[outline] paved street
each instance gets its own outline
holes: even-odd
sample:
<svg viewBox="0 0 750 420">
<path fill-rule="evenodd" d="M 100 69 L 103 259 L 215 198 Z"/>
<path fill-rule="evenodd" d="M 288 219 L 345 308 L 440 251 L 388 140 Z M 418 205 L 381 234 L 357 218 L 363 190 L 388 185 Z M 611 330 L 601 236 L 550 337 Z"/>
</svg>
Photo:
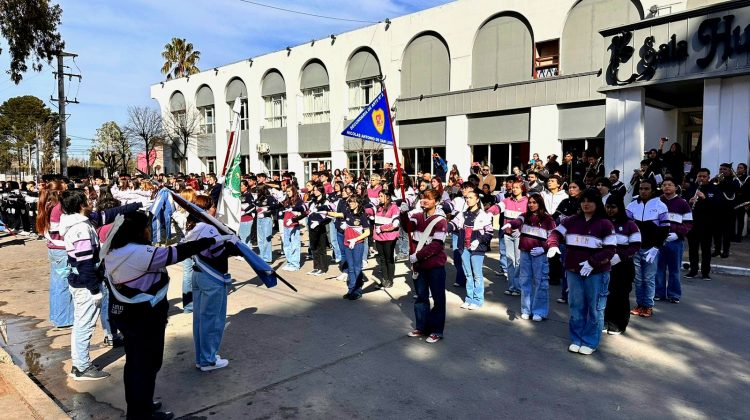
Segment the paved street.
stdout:
<svg viewBox="0 0 750 420">
<path fill-rule="evenodd" d="M 171 269 L 172 285 L 169 295 L 171 306 L 164 365 L 158 377 L 156 395 L 168 409 L 188 418 L 661 418 L 750 418 L 750 410 L 742 400 L 750 387 L 750 335 L 748 331 L 750 284 L 746 278 L 715 275 L 713 281 L 685 280 L 682 304 L 657 303 L 654 319 L 634 318 L 625 336 L 605 336 L 600 350 L 589 357 L 567 353 L 567 307 L 554 302 L 560 286 L 551 286 L 551 319 L 538 324 L 518 319 L 519 299 L 502 295 L 506 281 L 487 269 L 487 303 L 481 311 L 460 310 L 460 292 L 449 285 L 446 339 L 434 345 L 404 336 L 413 324 L 413 299 L 402 275 L 387 293 L 368 286 L 364 298 L 355 302 L 340 299 L 346 285 L 331 279 L 298 274 L 285 276 L 300 289 L 296 294 L 282 286 L 269 290 L 259 285 L 243 262 L 231 260 L 230 267 L 236 283 L 230 295 L 226 331 L 220 355 L 230 360 L 229 368 L 204 374 L 193 367 L 192 316 L 180 312 L 180 268 Z M 93 343 L 95 362 L 113 375 L 106 381 L 79 383 L 67 378 L 70 369 L 69 330 L 53 331 L 47 319 L 48 266 L 44 242 L 3 238 L 0 243 L 0 317 L 8 323 L 8 350 L 17 362 L 50 393 L 69 414 L 77 418 L 109 418 L 123 416 L 125 407 L 122 383 L 123 350 L 102 347 L 102 334 L 98 328 Z M 489 260 L 489 268 L 497 268 L 497 260 Z M 336 268 L 330 269 L 330 278 L 339 274 Z M 448 282 L 452 284 L 453 268 L 449 269 Z M 301 273 L 311 270 L 309 261 Z"/>
</svg>

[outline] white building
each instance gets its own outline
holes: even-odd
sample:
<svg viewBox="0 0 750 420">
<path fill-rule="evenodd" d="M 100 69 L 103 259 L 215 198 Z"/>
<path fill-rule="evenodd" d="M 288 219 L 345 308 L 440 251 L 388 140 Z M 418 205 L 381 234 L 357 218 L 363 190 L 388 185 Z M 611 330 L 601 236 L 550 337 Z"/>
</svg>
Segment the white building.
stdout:
<svg viewBox="0 0 750 420">
<path fill-rule="evenodd" d="M 394 161 L 393 150 L 387 148 L 366 166 L 358 142 L 339 134 L 379 90 L 382 75 L 395 115 L 397 138 L 405 167 L 412 173 L 432 167 L 431 152 L 438 152 L 465 175 L 472 161 L 489 161 L 496 176 L 510 173 L 512 163 L 527 162 L 531 153 L 562 155 L 562 150 L 604 149 L 606 170 L 619 169 L 625 173 L 637 167 L 645 149 L 656 147 L 662 135 L 680 143 L 685 151 L 701 157 L 700 165 L 715 169 L 721 161 L 747 162 L 750 119 L 750 59 L 750 1 L 655 0 L 644 3 L 638 0 L 461 0 L 356 30 L 201 72 L 195 75 L 153 85 L 150 92 L 165 114 L 195 108 L 202 113 L 204 131 L 190 147 L 186 171 L 220 171 L 226 149 L 232 103 L 237 96 L 244 98 L 241 146 L 246 171 L 277 173 L 289 169 L 305 180 L 322 160 L 331 167 L 357 169 Z M 687 43 L 688 57 L 667 53 L 643 70 L 644 39 L 653 35 L 655 50 L 673 35 Z M 618 74 L 611 61 L 612 39 L 624 32 L 631 33 L 632 58 L 617 54 Z M 730 29 L 738 28 L 736 46 L 728 55 L 721 42 L 727 15 L 735 16 Z M 705 57 L 714 46 L 719 50 L 702 68 L 693 64 L 698 57 Z M 701 22 L 719 16 L 716 27 Z"/>
</svg>

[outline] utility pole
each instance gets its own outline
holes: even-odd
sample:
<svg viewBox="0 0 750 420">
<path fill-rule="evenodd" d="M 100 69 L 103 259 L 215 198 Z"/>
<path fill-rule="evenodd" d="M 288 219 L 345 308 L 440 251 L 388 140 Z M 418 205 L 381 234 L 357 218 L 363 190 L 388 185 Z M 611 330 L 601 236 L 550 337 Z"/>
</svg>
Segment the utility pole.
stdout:
<svg viewBox="0 0 750 420">
<path fill-rule="evenodd" d="M 60 158 L 60 171 L 62 176 L 67 176 L 67 147 L 66 118 L 65 107 L 66 103 L 71 103 L 78 104 L 77 97 L 72 101 L 67 100 L 64 90 L 64 77 L 68 76 L 70 80 L 74 77 L 81 79 L 81 75 L 69 73 L 65 73 L 64 57 L 77 57 L 77 54 L 68 53 L 61 51 L 57 56 L 57 72 L 54 72 L 58 82 L 58 102 L 60 121 L 59 134 L 60 148 L 59 152 Z"/>
<path fill-rule="evenodd" d="M 40 164 L 40 132 L 38 128 L 37 130 L 36 141 L 36 181 L 37 185 L 40 185 L 41 178 L 40 177 L 40 173 L 41 169 Z"/>
</svg>

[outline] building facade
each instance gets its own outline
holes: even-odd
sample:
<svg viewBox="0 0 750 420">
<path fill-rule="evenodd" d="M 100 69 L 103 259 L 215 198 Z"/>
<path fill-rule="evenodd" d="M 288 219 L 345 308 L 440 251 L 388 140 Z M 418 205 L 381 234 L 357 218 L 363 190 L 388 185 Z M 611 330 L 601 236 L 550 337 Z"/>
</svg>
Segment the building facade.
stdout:
<svg viewBox="0 0 750 420">
<path fill-rule="evenodd" d="M 724 27 L 697 34 L 701 21 L 740 8 L 732 28 L 739 25 L 737 51 L 750 44 L 744 1 L 725 2 L 706 0 L 656 0 L 646 3 L 636 0 L 459 0 L 452 3 L 242 61 L 151 86 L 151 95 L 165 114 L 186 112 L 200 114 L 200 133 L 190 143 L 184 168 L 190 172 L 219 172 L 223 164 L 231 118 L 231 107 L 236 97 L 242 99 L 241 150 L 245 171 L 278 173 L 291 169 L 303 180 L 324 161 L 330 167 L 369 171 L 395 160 L 393 150 L 345 137 L 339 134 L 367 103 L 386 85 L 396 123 L 396 135 L 404 167 L 411 173 L 432 170 L 432 153 L 438 153 L 465 174 L 473 161 L 490 163 L 496 176 L 510 173 L 514 164 L 527 162 L 531 154 L 547 155 L 590 148 L 604 152 L 607 169 L 619 169 L 625 173 L 637 167 L 645 149 L 657 146 L 660 136 L 679 141 L 687 153 L 698 153 L 704 166 L 716 167 L 718 160 L 747 161 L 750 84 L 739 61 L 749 62 L 746 51 L 706 65 L 702 71 L 686 71 L 687 64 L 670 59 L 669 35 L 677 30 L 677 40 L 687 40 L 691 60 L 702 37 L 723 35 Z M 646 80 L 639 55 L 644 38 L 653 32 L 656 46 L 668 42 L 662 67 Z M 631 32 L 632 59 L 619 54 L 615 61 L 621 65 L 612 79 L 612 38 Z"/>
</svg>

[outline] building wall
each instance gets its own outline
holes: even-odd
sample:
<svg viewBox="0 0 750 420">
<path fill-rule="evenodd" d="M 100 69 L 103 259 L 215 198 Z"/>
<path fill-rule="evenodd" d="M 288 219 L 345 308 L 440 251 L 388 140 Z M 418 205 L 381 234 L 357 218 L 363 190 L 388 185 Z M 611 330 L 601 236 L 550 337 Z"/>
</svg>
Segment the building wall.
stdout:
<svg viewBox="0 0 750 420">
<path fill-rule="evenodd" d="M 499 16 L 514 16 L 495 22 L 517 34 L 522 44 L 561 38 L 561 51 L 572 50 L 571 43 L 582 42 L 595 48 L 604 44 L 597 30 L 639 18 L 643 8 L 638 0 L 460 0 L 434 8 L 392 19 L 390 24 L 381 23 L 338 35 L 333 40 L 328 37 L 294 47 L 211 69 L 189 77 L 151 85 L 151 95 L 166 113 L 172 93 L 182 91 L 187 109 L 195 105 L 197 89 L 205 84 L 211 88 L 215 97 L 216 155 L 217 168 L 222 168 L 231 108 L 225 102 L 226 87 L 233 78 L 241 78 L 247 89 L 249 114 L 247 135 L 250 154 L 250 170 L 257 171 L 265 170 L 256 151 L 264 124 L 264 103 L 261 93 L 263 76 L 271 69 L 277 69 L 286 83 L 287 111 L 286 149 L 282 153 L 288 153 L 290 170 L 303 174 L 303 162 L 298 143 L 302 112 L 302 96 L 300 85 L 303 69 L 312 60 L 317 60 L 325 66 L 329 76 L 330 142 L 318 151 L 332 155 L 334 166 L 341 167 L 346 160 L 342 131 L 349 112 L 349 91 L 346 81 L 348 60 L 361 48 L 368 47 L 376 54 L 395 111 L 397 123 L 439 118 L 445 121 L 448 162 L 458 164 L 462 174 L 468 171 L 471 157 L 452 153 L 470 151 L 467 118 L 476 113 L 525 111 L 530 113 L 530 130 L 531 152 L 560 154 L 555 107 L 560 104 L 596 101 L 603 103 L 605 96 L 596 90 L 605 83 L 597 73 L 601 57 L 596 49 L 589 52 L 594 61 L 585 63 L 579 68 L 571 63 L 569 73 L 561 66 L 561 76 L 535 81 L 526 61 L 532 56 L 502 44 L 493 62 L 503 66 L 502 54 L 511 54 L 509 61 L 522 68 L 495 70 L 498 86 L 487 85 L 492 69 L 476 72 L 474 67 L 478 60 L 473 54 L 483 27 Z M 414 67 L 406 48 L 430 46 L 424 34 L 444 42 L 448 57 L 422 50 L 417 56 L 428 56 L 449 65 L 449 69 L 430 69 L 430 84 L 415 79 L 406 89 L 402 85 L 402 70 Z M 654 0 L 647 5 L 672 4 L 672 12 L 684 9 L 686 1 Z M 204 161 L 192 155 L 188 160 L 188 171 L 205 170 Z M 575 15 L 574 25 L 565 25 L 571 12 Z M 385 151 L 386 161 L 394 161 L 393 153 Z M 580 49 L 570 53 L 572 57 L 579 57 Z M 396 134 L 400 141 L 401 128 L 397 125 Z M 523 35 L 522 26 L 529 28 L 528 35 Z M 447 72 L 447 91 L 442 72 Z M 483 44 L 486 52 L 494 47 Z M 589 69 L 589 73 L 575 73 Z M 523 81 L 522 73 L 529 73 Z"/>
</svg>

